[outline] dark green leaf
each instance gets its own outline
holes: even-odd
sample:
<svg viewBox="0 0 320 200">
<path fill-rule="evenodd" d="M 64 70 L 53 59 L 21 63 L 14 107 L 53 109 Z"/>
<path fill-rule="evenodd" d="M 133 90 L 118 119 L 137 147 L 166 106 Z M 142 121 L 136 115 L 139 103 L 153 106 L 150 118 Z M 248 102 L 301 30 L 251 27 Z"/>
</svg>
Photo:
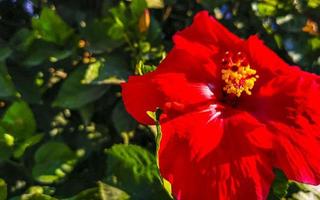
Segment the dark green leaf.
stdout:
<svg viewBox="0 0 320 200">
<path fill-rule="evenodd" d="M 90 52 L 97 53 L 101 53 L 105 51 L 110 51 L 115 48 L 118 47 L 123 44 L 123 41 L 116 40 L 110 39 L 113 38 L 108 36 L 108 32 L 114 21 L 108 22 L 111 20 L 105 21 L 100 21 L 96 20 L 96 21 L 89 23 L 88 24 L 85 28 L 81 30 L 81 37 L 86 40 L 88 41 L 88 46 L 86 47 Z M 114 29 L 113 31 L 109 31 L 113 33 L 114 33 Z"/>
<path fill-rule="evenodd" d="M 107 182 L 127 192 L 130 196 L 132 200 L 147 200 L 170 199 L 170 196 L 166 192 L 162 186 L 159 175 L 158 171 L 155 157 L 149 152 L 142 148 L 138 146 L 132 145 L 115 145 L 107 151 L 107 162 L 108 166 L 107 171 Z"/>
<path fill-rule="evenodd" d="M 275 171 L 276 176 L 272 185 L 272 187 L 270 190 L 268 199 L 271 200 L 280 200 L 287 194 L 288 184 L 288 180 L 283 172 L 277 169 L 273 171 Z"/>
<path fill-rule="evenodd" d="M 63 143 L 57 142 L 49 142 L 44 144 L 39 148 L 35 154 L 35 165 L 32 170 L 32 174 L 35 179 L 40 182 L 45 183 L 52 183 L 57 181 L 62 178 L 68 173 L 72 170 L 77 158 L 75 153 L 67 146 Z"/>
<path fill-rule="evenodd" d="M 112 116 L 112 120 L 116 129 L 119 133 L 125 132 L 132 131 L 136 128 L 138 124 L 137 123 L 126 111 L 124 105 L 122 101 L 119 101 L 113 110 Z"/>
<path fill-rule="evenodd" d="M 86 69 L 86 67 L 84 66 L 80 66 L 74 71 L 70 74 L 68 78 L 64 82 L 59 92 L 57 97 L 54 102 L 53 105 L 58 107 L 74 109 L 79 108 L 89 103 L 94 101 L 99 98 L 107 91 L 108 87 L 106 86 L 95 85 L 91 85 L 83 84 L 82 81 L 84 77 Z"/>
<path fill-rule="evenodd" d="M 15 89 L 10 76 L 8 73 L 7 69 L 4 63 L 0 61 L 0 98 L 6 98 L 13 97 L 15 94 Z"/>
<path fill-rule="evenodd" d="M 11 48 L 17 51 L 23 51 L 27 50 L 32 43 L 35 38 L 33 32 L 26 28 L 22 28 L 14 34 L 9 43 Z"/>
<path fill-rule="evenodd" d="M 138 124 L 137 121 L 132 118 L 127 112 L 124 106 L 122 101 L 119 101 L 113 110 L 112 115 L 112 120 L 116 129 L 118 132 L 119 133 L 125 132 L 132 131 L 136 128 Z"/>
<path fill-rule="evenodd" d="M 72 50 L 67 49 L 63 49 L 52 43 L 41 40 L 35 40 L 31 45 L 28 50 L 24 55 L 23 61 L 21 62 L 23 66 L 31 67 L 34 66 L 42 64 L 44 61 L 48 61 L 50 60 L 55 62 L 64 59 L 68 57 L 72 54 Z"/>
<path fill-rule="evenodd" d="M 0 62 L 3 61 L 11 55 L 12 51 L 8 46 L 0 46 Z"/>
<path fill-rule="evenodd" d="M 91 82 L 93 84 L 118 84 L 127 80 L 129 75 L 131 74 L 129 70 L 128 69 L 128 63 L 126 62 L 126 58 L 123 57 L 119 55 L 110 55 L 103 64 L 102 62 L 99 68 L 98 77 Z"/>
</svg>

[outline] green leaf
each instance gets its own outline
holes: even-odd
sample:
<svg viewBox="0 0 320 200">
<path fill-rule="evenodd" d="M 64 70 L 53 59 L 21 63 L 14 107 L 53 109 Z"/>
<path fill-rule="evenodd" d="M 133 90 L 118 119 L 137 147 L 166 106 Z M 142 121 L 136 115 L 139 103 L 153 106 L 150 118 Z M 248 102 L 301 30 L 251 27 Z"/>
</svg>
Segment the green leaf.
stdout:
<svg viewBox="0 0 320 200">
<path fill-rule="evenodd" d="M 89 22 L 85 28 L 81 29 L 81 33 L 80 33 L 82 38 L 88 41 L 88 47 L 85 48 L 88 50 L 94 53 L 101 53 L 106 51 L 108 52 L 117 47 L 121 46 L 124 42 L 123 40 L 113 40 L 112 37 L 109 37 L 108 33 L 111 26 L 112 28 L 114 21 L 110 19 L 111 20 L 107 19 L 109 20 L 103 21 L 96 20 L 92 22 Z M 114 33 L 114 30 L 110 32 Z"/>
<path fill-rule="evenodd" d="M 39 193 L 35 193 L 33 194 L 24 194 L 19 198 L 16 200 L 59 200 L 55 198 L 44 194 Z"/>
<path fill-rule="evenodd" d="M 11 72 L 12 82 L 14 83 L 16 90 L 21 98 L 22 99 L 27 102 L 31 104 L 40 104 L 42 100 L 41 99 L 41 89 L 40 87 L 36 85 L 35 81 L 36 75 L 29 70 L 25 68 L 20 67 L 16 67 L 13 69 L 11 69 L 10 74 Z"/>
<path fill-rule="evenodd" d="M 137 200 L 146 199 L 150 200 L 157 199 L 170 199 L 170 197 L 164 189 L 161 184 L 155 157 L 151 153 L 144 149 L 138 146 L 134 145 L 114 145 L 111 149 L 107 150 L 107 183 L 111 184 L 127 192 L 130 196 L 132 200 Z"/>
<path fill-rule="evenodd" d="M 25 140 L 20 144 L 18 144 L 18 145 L 15 150 L 14 149 L 13 155 L 15 158 L 19 158 L 23 155 L 27 148 L 32 146 L 40 142 L 44 135 L 42 134 L 38 134 L 36 135 L 35 135 L 31 137 L 30 137 Z"/>
<path fill-rule="evenodd" d="M 33 42 L 35 38 L 33 32 L 30 30 L 26 28 L 22 28 L 16 32 L 10 40 L 10 42 L 9 44 L 11 48 L 17 51 L 24 51 L 28 49 L 29 47 Z"/>
<path fill-rule="evenodd" d="M 10 48 L 7 46 L 0 46 L 0 61 L 3 61 L 10 56 L 12 52 L 11 48 Z"/>
<path fill-rule="evenodd" d="M 126 111 L 124 105 L 122 101 L 118 101 L 118 102 L 113 110 L 112 115 L 112 120 L 115 127 L 118 132 L 119 133 L 132 131 L 136 128 L 138 124 L 137 123 Z"/>
<path fill-rule="evenodd" d="M 0 200 L 6 200 L 7 198 L 7 186 L 4 180 L 0 178 Z"/>
<path fill-rule="evenodd" d="M 36 124 L 34 116 L 32 111 L 26 103 L 22 101 L 16 101 L 6 110 L 0 123 L 3 128 L 19 142 L 31 137 L 36 130 Z"/>
<path fill-rule="evenodd" d="M 156 130 L 156 139 L 155 137 L 156 145 L 156 160 L 158 168 L 159 170 L 159 155 L 160 143 L 162 138 L 162 134 L 161 127 L 159 121 L 162 110 L 158 109 L 154 112 L 148 111 L 147 114 L 155 120 Z M 169 194 L 171 198 L 173 198 L 171 194 L 172 194 L 172 186 L 170 182 L 165 179 L 166 178 L 161 177 L 162 183 L 162 184 L 164 188 L 167 192 L 167 194 Z"/>
<path fill-rule="evenodd" d="M 113 187 L 109 185 L 105 184 L 101 182 L 98 182 L 99 194 L 100 194 L 101 200 L 126 200 L 130 199 L 128 194 L 121 190 L 115 187 Z"/>
<path fill-rule="evenodd" d="M 63 49 L 52 43 L 46 41 L 40 40 L 35 40 L 30 46 L 26 52 L 25 52 L 23 60 L 22 60 L 21 64 L 25 66 L 30 67 L 42 64 L 43 62 L 51 60 L 58 61 L 64 59 L 72 55 L 72 50 L 68 49 Z"/>
<path fill-rule="evenodd" d="M 96 62 L 89 64 L 87 69 L 85 73 L 84 80 L 83 78 L 82 83 L 89 84 L 99 76 L 99 70 L 102 64 L 102 62 L 100 61 L 96 61 Z"/>
<path fill-rule="evenodd" d="M 65 200 L 89 200 L 87 199 L 94 200 L 129 200 L 130 198 L 128 194 L 118 188 L 111 186 L 101 182 L 98 182 L 98 187 L 87 189 L 81 192 L 75 196 L 70 198 L 64 199 Z"/>
<path fill-rule="evenodd" d="M 33 18 L 32 21 L 32 26 L 35 31 L 36 37 L 43 39 L 43 40 L 55 43 L 61 45 L 73 34 L 73 30 L 66 24 L 54 10 L 47 8 L 43 8 L 42 10 L 39 18 Z"/>
<path fill-rule="evenodd" d="M 164 0 L 146 0 L 146 1 L 148 8 L 154 8 L 159 9 L 164 7 Z"/>
<path fill-rule="evenodd" d="M 315 8 L 320 7 L 320 1 L 318 0 L 308 0 L 307 3 L 308 1 L 308 6 L 312 8 Z"/>
<path fill-rule="evenodd" d="M 150 43 L 154 43 L 158 44 L 162 42 L 163 38 L 162 35 L 162 31 L 160 23 L 152 16 L 151 17 L 151 22 L 148 30 L 147 37 L 148 41 L 150 41 Z"/>
<path fill-rule="evenodd" d="M 5 62 L 0 62 L 0 98 L 6 98 L 13 97 L 15 94 L 15 89 L 10 76 L 8 73 L 7 69 L 4 63 Z"/>
<path fill-rule="evenodd" d="M 276 9 L 276 5 L 274 5 L 266 3 L 258 3 L 257 6 L 258 10 L 256 11 L 258 11 L 258 15 L 261 16 L 271 16 L 275 15 L 276 11 L 277 11 Z"/>
<path fill-rule="evenodd" d="M 288 180 L 283 172 L 277 169 L 274 170 L 276 176 L 274 180 L 271 188 L 269 194 L 268 200 L 280 200 L 287 194 L 288 184 Z"/>
<path fill-rule="evenodd" d="M 294 15 L 296 16 L 292 16 L 292 18 L 286 21 L 282 24 L 281 25 L 281 29 L 285 30 L 287 32 L 293 32 L 300 33 L 302 29 L 305 25 L 307 20 L 307 17 L 302 15 Z"/>
<path fill-rule="evenodd" d="M 133 17 L 137 17 L 137 18 L 141 16 L 143 12 L 148 6 L 146 0 L 136 0 L 132 1 L 132 2 L 130 6 L 131 11 L 133 15 Z"/>
<path fill-rule="evenodd" d="M 320 38 L 318 37 L 312 37 L 314 38 L 310 38 L 308 42 L 310 46 L 313 51 L 316 51 L 320 49 Z"/>
<path fill-rule="evenodd" d="M 109 86 L 97 85 L 93 85 L 83 84 L 82 81 L 83 78 L 86 70 L 86 66 L 80 66 L 76 69 L 75 69 L 63 83 L 62 87 L 61 87 L 57 97 L 54 102 L 52 106 L 58 106 L 58 107 L 74 109 L 79 108 L 87 104 L 96 100 L 102 96 L 107 90 Z"/>
<path fill-rule="evenodd" d="M 42 183 L 51 183 L 56 182 L 63 178 L 67 173 L 71 172 L 76 162 L 77 157 L 75 153 L 67 146 L 63 143 L 59 142 L 49 142 L 44 144 L 36 151 L 35 156 L 35 164 L 32 170 L 32 174 L 34 178 L 38 181 Z"/>
<path fill-rule="evenodd" d="M 129 75 L 131 74 L 129 70 L 128 69 L 128 64 L 123 56 L 111 54 L 106 60 L 99 68 L 99 70 L 98 77 L 91 82 L 93 84 L 118 84 L 123 82 L 127 80 Z"/>
<path fill-rule="evenodd" d="M 0 126 L 0 161 L 6 160 L 10 158 L 11 154 L 12 145 L 14 144 L 14 137 L 11 136 L 13 135 L 8 134 L 6 130 Z"/>
<path fill-rule="evenodd" d="M 94 104 L 86 104 L 86 105 L 78 109 L 78 111 L 82 119 L 84 124 L 87 125 L 89 124 L 94 113 Z"/>
<path fill-rule="evenodd" d="M 139 61 L 139 62 L 136 67 L 136 70 L 139 75 L 143 75 L 153 71 L 156 69 L 156 66 L 150 65 L 144 65 L 142 61 Z"/>
<path fill-rule="evenodd" d="M 112 24 L 108 31 L 108 36 L 114 40 L 119 40 L 119 41 L 123 40 L 124 37 L 126 37 L 125 28 L 124 22 L 120 20 L 121 19 L 117 16 L 115 16 L 115 23 Z"/>
</svg>

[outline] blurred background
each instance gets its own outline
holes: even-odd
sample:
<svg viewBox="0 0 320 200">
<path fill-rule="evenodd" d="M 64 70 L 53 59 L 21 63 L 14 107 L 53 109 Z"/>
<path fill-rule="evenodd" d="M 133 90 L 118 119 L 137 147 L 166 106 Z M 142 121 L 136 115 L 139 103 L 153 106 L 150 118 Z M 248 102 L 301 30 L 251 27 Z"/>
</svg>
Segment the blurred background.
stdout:
<svg viewBox="0 0 320 200">
<path fill-rule="evenodd" d="M 122 103 L 120 83 L 126 81 L 129 75 L 142 75 L 155 69 L 158 64 L 172 47 L 171 39 L 174 33 L 190 24 L 196 12 L 206 9 L 223 24 L 240 37 L 246 38 L 252 34 L 257 34 L 289 64 L 298 65 L 304 70 L 320 74 L 320 0 L 190 0 L 12 0 L 0 0 L 0 200 L 52 200 L 56 199 L 75 200 L 122 200 L 126 199 L 139 200 L 166 200 L 171 198 L 163 187 L 158 171 L 155 157 L 156 147 L 154 127 L 141 126 L 127 114 Z M 269 199 L 320 199 L 320 192 L 317 188 L 288 181 L 280 171 L 275 171 L 277 177 L 270 191 Z"/>
</svg>

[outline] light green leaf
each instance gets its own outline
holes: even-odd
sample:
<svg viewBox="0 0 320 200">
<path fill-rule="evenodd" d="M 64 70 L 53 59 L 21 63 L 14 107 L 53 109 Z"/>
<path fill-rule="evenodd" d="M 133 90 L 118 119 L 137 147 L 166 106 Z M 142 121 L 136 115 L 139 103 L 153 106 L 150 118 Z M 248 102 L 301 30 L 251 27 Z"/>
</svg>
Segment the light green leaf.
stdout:
<svg viewBox="0 0 320 200">
<path fill-rule="evenodd" d="M 46 41 L 53 42 L 61 45 L 72 35 L 73 31 L 60 17 L 54 10 L 47 8 L 43 8 L 42 10 L 39 18 L 33 18 L 32 21 L 32 26 L 35 31 L 36 37 L 40 38 Z"/>
<path fill-rule="evenodd" d="M 133 15 L 133 17 L 139 18 L 142 14 L 144 10 L 148 7 L 146 0 L 136 0 L 132 1 L 132 2 L 130 6 L 131 11 Z"/>
<path fill-rule="evenodd" d="M 154 8 L 159 9 L 164 7 L 164 0 L 146 0 L 148 8 Z"/>
<path fill-rule="evenodd" d="M 113 187 L 109 185 L 105 184 L 101 182 L 98 182 L 98 186 L 99 192 L 101 199 L 102 200 L 126 200 L 130 199 L 128 194 L 127 194 L 123 191 L 115 187 Z"/>
<path fill-rule="evenodd" d="M 0 200 L 6 200 L 7 198 L 7 186 L 4 180 L 0 178 Z"/>
<path fill-rule="evenodd" d="M 8 108 L 4 114 L 2 119 L 0 122 L 1 125 L 7 132 L 8 133 L 14 137 L 17 142 L 22 141 L 29 137 L 33 135 L 33 134 L 36 130 L 36 124 L 34 116 L 32 111 L 26 103 L 22 101 L 16 101 Z"/>
<path fill-rule="evenodd" d="M 39 193 L 35 193 L 33 194 L 24 194 L 19 198 L 16 200 L 59 200 L 55 198 L 44 194 Z"/>
<path fill-rule="evenodd" d="M 101 182 L 98 182 L 98 187 L 87 189 L 81 192 L 75 196 L 70 198 L 64 199 L 65 200 L 89 200 L 87 199 L 94 200 L 129 200 L 130 198 L 128 194 L 118 188 L 111 186 Z"/>
<path fill-rule="evenodd" d="M 14 144 L 14 137 L 11 136 L 13 135 L 8 134 L 6 130 L 0 126 L 0 161 L 6 160 L 10 158 L 11 154 L 12 144 Z M 7 134 L 7 138 L 6 136 Z"/>
<path fill-rule="evenodd" d="M 258 11 L 258 15 L 261 16 L 270 16 L 275 15 L 276 11 L 277 11 L 276 9 L 276 5 L 274 5 L 266 3 L 258 3 L 257 6 L 258 10 L 256 11 Z"/>
<path fill-rule="evenodd" d="M 20 144 L 18 144 L 18 145 L 15 150 L 14 149 L 13 155 L 15 158 L 19 158 L 23 155 L 27 148 L 32 146 L 38 143 L 39 142 L 40 142 L 44 135 L 42 134 L 38 134 L 36 135 L 35 135 L 31 137 L 30 137 L 25 140 Z"/>
<path fill-rule="evenodd" d="M 153 71 L 156 69 L 156 66 L 150 65 L 146 65 L 141 61 L 137 64 L 136 69 L 136 70 L 139 75 L 143 75 Z"/>
<path fill-rule="evenodd" d="M 99 70 L 102 64 L 101 61 L 96 61 L 96 62 L 89 64 L 89 65 L 85 73 L 84 80 L 83 78 L 82 83 L 87 84 L 89 84 L 99 76 Z"/>
</svg>

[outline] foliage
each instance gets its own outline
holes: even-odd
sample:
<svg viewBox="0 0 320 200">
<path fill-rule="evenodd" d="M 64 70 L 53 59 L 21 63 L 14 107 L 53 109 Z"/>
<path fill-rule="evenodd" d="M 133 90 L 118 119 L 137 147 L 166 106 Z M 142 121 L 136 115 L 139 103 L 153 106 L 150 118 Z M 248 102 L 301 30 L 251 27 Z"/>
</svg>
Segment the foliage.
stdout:
<svg viewBox="0 0 320 200">
<path fill-rule="evenodd" d="M 206 9 L 226 26 L 241 37 L 257 34 L 288 63 L 299 65 L 305 70 L 320 74 L 320 40 L 318 27 L 320 20 L 320 0 L 278 0 L 250 1 L 222 0 L 218 1 L 204 0 L 165 0 L 120 0 L 67 1 L 53 0 L 2 0 L 0 4 L 0 176 L 0 199 L 20 199 L 27 200 L 62 199 L 71 200 L 94 199 L 170 199 L 171 197 L 162 186 L 164 180 L 159 177 L 156 160 L 156 141 L 154 128 L 140 125 L 131 118 L 125 110 L 121 98 L 120 84 L 132 74 L 140 75 L 152 71 L 172 46 L 172 34 L 191 23 L 193 15 L 199 10 Z M 301 193 L 313 193 L 319 197 L 315 188 L 288 181 L 281 172 L 275 171 L 277 177 L 270 191 L 270 199 L 292 198 L 300 199 Z"/>
</svg>

